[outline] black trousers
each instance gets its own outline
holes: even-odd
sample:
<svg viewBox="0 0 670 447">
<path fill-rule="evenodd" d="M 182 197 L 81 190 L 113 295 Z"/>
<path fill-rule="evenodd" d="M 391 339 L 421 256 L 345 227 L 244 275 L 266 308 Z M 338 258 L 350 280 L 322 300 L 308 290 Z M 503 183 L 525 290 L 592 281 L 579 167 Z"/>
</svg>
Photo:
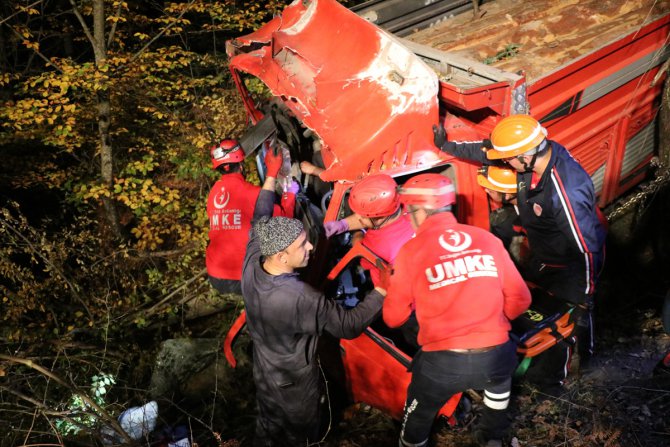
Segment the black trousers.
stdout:
<svg viewBox="0 0 670 447">
<path fill-rule="evenodd" d="M 452 395 L 470 389 L 484 390 L 484 411 L 479 421 L 477 429 L 485 439 L 501 439 L 509 427 L 508 406 L 510 395 L 512 374 L 516 366 L 516 345 L 511 340 L 487 352 L 477 353 L 457 353 L 449 351 L 419 351 L 412 362 L 412 377 L 408 390 L 400 439 L 401 445 L 419 447 L 427 445 L 432 425 L 438 411 Z"/>
<path fill-rule="evenodd" d="M 276 384 L 271 377 L 256 372 L 256 365 L 254 365 L 254 377 L 256 386 L 257 416 L 253 447 L 260 447 L 307 446 L 305 445 L 318 442 L 322 433 L 322 416 L 324 412 L 325 396 L 323 383 L 320 378 L 320 371 L 315 367 L 313 371 L 299 378 L 290 384 Z"/>
<path fill-rule="evenodd" d="M 575 322 L 574 338 L 564 343 L 560 343 L 541 354 L 535 361 L 534 369 L 539 369 L 537 376 L 526 376 L 529 380 L 539 385 L 561 384 L 566 377 L 573 350 L 576 347 L 580 357 L 580 365 L 586 365 L 594 353 L 594 338 L 593 315 L 594 300 L 593 295 L 586 293 L 586 278 L 584 269 L 582 265 L 551 266 L 543 264 L 539 259 L 532 259 L 529 265 L 526 279 L 533 282 L 558 299 L 576 306 L 571 315 L 571 321 Z"/>
</svg>

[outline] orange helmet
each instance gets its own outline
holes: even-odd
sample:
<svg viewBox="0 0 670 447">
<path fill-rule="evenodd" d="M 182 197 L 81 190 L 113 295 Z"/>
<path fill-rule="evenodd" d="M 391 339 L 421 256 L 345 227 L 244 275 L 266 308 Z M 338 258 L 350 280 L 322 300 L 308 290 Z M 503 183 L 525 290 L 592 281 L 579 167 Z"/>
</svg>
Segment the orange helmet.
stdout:
<svg viewBox="0 0 670 447">
<path fill-rule="evenodd" d="M 456 203 L 456 195 L 454 185 L 450 179 L 442 175 L 435 173 L 426 173 L 417 175 L 409 179 L 402 187 L 399 191 L 401 203 L 405 205 L 412 205 L 422 207 L 428 209 L 438 209 Z"/>
<path fill-rule="evenodd" d="M 494 166 L 488 166 L 484 165 L 478 170 L 477 181 L 479 185 L 485 188 L 503 193 L 513 194 L 517 193 L 516 170 L 509 168 Z"/>
<path fill-rule="evenodd" d="M 245 155 L 238 141 L 231 139 L 224 139 L 219 144 L 212 147 L 211 150 L 211 155 L 212 165 L 214 169 L 223 164 L 236 163 L 243 162 Z"/>
<path fill-rule="evenodd" d="M 494 128 L 491 134 L 491 142 L 494 148 L 487 151 L 487 155 L 488 159 L 498 159 L 514 157 L 525 153 L 540 145 L 546 139 L 547 131 L 538 121 L 529 115 L 512 115 L 501 119 Z"/>
<path fill-rule="evenodd" d="M 360 215 L 367 218 L 389 217 L 399 209 L 399 196 L 397 192 L 397 185 L 393 178 L 385 174 L 374 174 L 365 178 L 352 187 L 348 200 L 351 210 Z"/>
</svg>

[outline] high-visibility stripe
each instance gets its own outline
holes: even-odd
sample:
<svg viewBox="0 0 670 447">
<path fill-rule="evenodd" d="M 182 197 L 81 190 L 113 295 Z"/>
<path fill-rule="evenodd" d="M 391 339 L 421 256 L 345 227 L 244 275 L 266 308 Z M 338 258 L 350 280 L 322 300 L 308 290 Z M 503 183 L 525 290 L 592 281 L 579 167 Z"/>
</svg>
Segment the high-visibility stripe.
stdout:
<svg viewBox="0 0 670 447">
<path fill-rule="evenodd" d="M 413 187 L 407 188 L 400 188 L 398 192 L 405 195 L 419 195 L 436 196 L 440 196 L 451 192 L 455 192 L 455 188 L 453 184 L 449 184 L 436 189 L 434 188 L 417 188 Z"/>
<path fill-rule="evenodd" d="M 579 227 L 578 222 L 571 205 L 569 198 L 556 168 L 551 169 L 551 178 L 557 192 L 558 196 L 566 215 L 571 231 L 579 249 L 584 254 L 585 264 L 586 286 L 585 293 L 589 294 L 593 293 L 594 286 L 593 279 L 594 274 L 593 267 L 592 253 L 589 251 L 583 236 Z"/>
<path fill-rule="evenodd" d="M 516 190 L 517 186 L 516 182 L 512 183 L 505 183 L 499 182 L 489 177 L 487 177 L 488 181 L 493 185 L 499 187 L 507 189 L 512 189 Z"/>
<path fill-rule="evenodd" d="M 487 390 L 484 391 L 486 397 L 487 396 L 493 399 L 497 400 L 508 399 L 510 396 L 511 392 L 497 393 L 493 393 Z"/>
<path fill-rule="evenodd" d="M 507 397 L 503 399 L 495 399 L 490 396 L 486 390 L 485 392 L 483 402 L 489 408 L 496 410 L 503 410 L 507 408 L 509 404 L 509 393 L 506 393 Z"/>
<path fill-rule="evenodd" d="M 402 447 L 423 447 L 427 445 L 429 439 L 428 438 L 425 440 L 419 443 L 411 443 L 406 441 L 401 437 L 400 436 L 399 442 L 399 446 Z"/>
<path fill-rule="evenodd" d="M 240 144 L 236 145 L 232 148 L 223 150 L 225 149 L 219 147 L 215 149 L 212 153 L 212 156 L 216 161 L 227 158 L 232 152 L 239 148 L 240 148 Z"/>
</svg>

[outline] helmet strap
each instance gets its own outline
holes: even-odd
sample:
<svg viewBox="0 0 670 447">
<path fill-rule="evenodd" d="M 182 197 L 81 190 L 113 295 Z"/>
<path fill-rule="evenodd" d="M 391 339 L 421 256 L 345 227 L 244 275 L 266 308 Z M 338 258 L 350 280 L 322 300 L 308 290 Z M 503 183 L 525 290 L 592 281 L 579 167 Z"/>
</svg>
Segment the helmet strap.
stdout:
<svg viewBox="0 0 670 447">
<path fill-rule="evenodd" d="M 532 156 L 530 163 L 527 164 L 523 158 L 519 158 L 520 163 L 521 163 L 524 168 L 524 172 L 532 172 L 535 166 L 536 160 L 537 162 L 538 152 L 535 152 Z"/>
<path fill-rule="evenodd" d="M 511 201 L 516 199 L 517 198 L 517 194 L 509 194 L 503 193 L 502 202 L 504 204 L 511 204 Z M 509 195 L 510 197 L 508 198 L 507 196 Z"/>
<path fill-rule="evenodd" d="M 373 225 L 372 229 L 377 230 L 384 226 L 389 220 L 398 216 L 401 210 L 400 207 L 391 215 L 385 217 L 381 222 L 377 224 L 371 221 Z"/>
</svg>

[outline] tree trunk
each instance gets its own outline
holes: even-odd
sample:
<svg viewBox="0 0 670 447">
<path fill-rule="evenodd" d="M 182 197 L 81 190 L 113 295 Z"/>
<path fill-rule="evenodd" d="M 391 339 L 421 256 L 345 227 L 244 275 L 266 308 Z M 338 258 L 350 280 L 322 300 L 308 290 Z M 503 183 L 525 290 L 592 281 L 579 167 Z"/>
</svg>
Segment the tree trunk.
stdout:
<svg viewBox="0 0 670 447">
<path fill-rule="evenodd" d="M 113 190 L 114 171 L 113 160 L 113 148 L 110 135 L 110 122 L 111 106 L 109 94 L 105 88 L 97 94 L 98 128 L 100 143 L 100 173 L 103 184 L 111 191 Z M 101 67 L 107 62 L 105 31 L 105 23 L 104 0 L 93 0 L 93 32 L 94 42 L 93 42 L 96 66 Z M 118 240 L 122 234 L 117 210 L 114 201 L 108 197 L 103 197 L 102 201 L 108 223 L 112 233 Z"/>
</svg>

